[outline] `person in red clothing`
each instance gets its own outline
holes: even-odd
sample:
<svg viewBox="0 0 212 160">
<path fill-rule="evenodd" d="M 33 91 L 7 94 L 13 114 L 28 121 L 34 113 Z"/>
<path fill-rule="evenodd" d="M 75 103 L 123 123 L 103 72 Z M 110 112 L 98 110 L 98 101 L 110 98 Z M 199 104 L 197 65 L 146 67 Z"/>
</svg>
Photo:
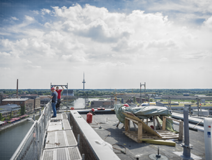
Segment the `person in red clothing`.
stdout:
<svg viewBox="0 0 212 160">
<path fill-rule="evenodd" d="M 59 110 L 61 101 L 61 93 L 64 89 L 62 85 L 61 87 L 63 88 L 61 89 L 60 90 L 58 86 L 56 87 L 56 91 L 58 94 L 56 108 L 56 110 Z"/>
</svg>

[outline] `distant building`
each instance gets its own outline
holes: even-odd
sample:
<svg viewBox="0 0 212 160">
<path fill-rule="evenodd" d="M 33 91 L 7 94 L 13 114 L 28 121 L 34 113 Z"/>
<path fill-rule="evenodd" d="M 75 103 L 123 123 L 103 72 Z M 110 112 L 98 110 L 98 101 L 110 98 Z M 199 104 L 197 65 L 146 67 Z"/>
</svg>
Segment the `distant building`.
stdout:
<svg viewBox="0 0 212 160">
<path fill-rule="evenodd" d="M 9 104 L 5 105 L 1 105 L 0 108 L 0 112 L 2 115 L 2 117 L 6 118 L 11 115 L 11 111 L 12 113 L 12 115 L 15 116 L 19 116 L 20 114 L 21 106 L 16 104 Z"/>
<path fill-rule="evenodd" d="M 23 98 L 14 98 L 10 99 L 3 99 L 2 101 L 2 105 L 12 104 L 16 104 L 22 106 L 20 107 L 25 107 L 25 112 L 28 113 L 32 113 L 34 110 L 34 101 L 33 99 Z"/>
<path fill-rule="evenodd" d="M 35 100 L 34 101 L 34 110 L 40 109 L 41 108 L 40 101 L 40 97 L 36 94 L 27 94 L 23 95 L 20 95 L 21 98 L 27 98 Z"/>
<path fill-rule="evenodd" d="M 67 90 L 65 88 L 62 93 L 62 96 L 68 96 L 66 95 L 70 96 L 74 96 L 74 91 L 72 90 L 68 90 L 68 94 L 67 95 Z"/>
<path fill-rule="evenodd" d="M 94 108 L 101 107 L 112 107 L 114 104 L 114 102 L 110 100 L 101 100 L 97 101 L 91 101 L 91 102 L 90 106 Z"/>
<path fill-rule="evenodd" d="M 40 98 L 40 106 L 43 107 L 49 102 L 50 102 L 51 99 L 47 96 L 42 96 L 38 97 Z"/>
<path fill-rule="evenodd" d="M 206 97 L 206 95 L 197 95 L 197 94 L 194 96 L 202 97 Z"/>
<path fill-rule="evenodd" d="M 191 94 L 187 93 L 183 93 L 183 96 L 189 96 Z"/>
<path fill-rule="evenodd" d="M 0 92 L 0 105 L 1 105 L 3 97 L 3 96 Z"/>
<path fill-rule="evenodd" d="M 161 99 L 161 97 L 159 96 L 155 96 L 154 99 Z"/>
</svg>

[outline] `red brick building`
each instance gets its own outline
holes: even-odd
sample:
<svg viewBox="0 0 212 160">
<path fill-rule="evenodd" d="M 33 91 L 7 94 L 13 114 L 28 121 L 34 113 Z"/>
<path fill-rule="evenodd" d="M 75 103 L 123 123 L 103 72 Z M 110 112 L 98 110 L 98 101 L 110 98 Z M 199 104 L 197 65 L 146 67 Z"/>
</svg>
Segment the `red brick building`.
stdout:
<svg viewBox="0 0 212 160">
<path fill-rule="evenodd" d="M 36 94 L 23 94 L 25 95 L 20 95 L 21 98 L 26 98 L 35 100 L 34 101 L 34 110 L 42 109 L 41 108 L 40 101 L 40 97 Z"/>
<path fill-rule="evenodd" d="M 0 105 L 15 104 L 20 105 L 20 106 L 25 108 L 25 113 L 30 113 L 34 112 L 34 101 L 33 99 L 23 98 L 13 98 L 11 99 L 4 99 L 2 100 L 2 104 Z"/>
</svg>

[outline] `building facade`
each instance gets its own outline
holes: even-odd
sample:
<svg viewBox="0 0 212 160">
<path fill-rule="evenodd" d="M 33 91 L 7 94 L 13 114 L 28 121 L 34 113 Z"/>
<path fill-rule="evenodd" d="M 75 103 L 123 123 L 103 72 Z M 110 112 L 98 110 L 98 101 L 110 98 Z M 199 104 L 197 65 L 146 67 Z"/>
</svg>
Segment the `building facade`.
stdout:
<svg viewBox="0 0 212 160">
<path fill-rule="evenodd" d="M 110 100 L 100 100 L 98 101 L 91 101 L 90 105 L 92 108 L 101 107 L 112 107 L 114 104 L 114 102 Z"/>
<path fill-rule="evenodd" d="M 36 94 L 27 94 L 25 95 L 21 95 L 21 98 L 26 98 L 35 100 L 34 101 L 34 110 L 42 109 L 41 108 L 40 97 Z"/>
<path fill-rule="evenodd" d="M 23 111 L 24 109 L 24 113 L 30 113 L 34 112 L 34 101 L 33 99 L 23 98 L 15 98 L 11 99 L 3 99 L 2 101 L 2 105 L 12 104 L 16 104 L 21 106 L 22 108 Z"/>
<path fill-rule="evenodd" d="M 2 118 L 6 119 L 10 119 L 12 117 L 20 116 L 21 112 L 20 113 L 21 107 L 22 106 L 15 104 L 9 104 L 5 105 L 1 105 L 0 108 L 0 113 Z"/>
</svg>

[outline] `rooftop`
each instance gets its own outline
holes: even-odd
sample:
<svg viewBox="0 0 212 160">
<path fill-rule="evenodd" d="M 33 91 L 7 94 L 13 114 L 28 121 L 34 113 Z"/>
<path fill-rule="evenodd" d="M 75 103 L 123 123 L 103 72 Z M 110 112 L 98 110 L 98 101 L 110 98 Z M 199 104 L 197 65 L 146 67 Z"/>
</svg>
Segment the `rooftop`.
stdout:
<svg viewBox="0 0 212 160">
<path fill-rule="evenodd" d="M 91 124 L 90 125 L 101 138 L 112 145 L 117 149 L 114 150 L 118 157 L 123 160 L 135 159 L 135 157 L 141 157 L 138 159 L 146 160 L 150 160 L 150 155 L 153 154 L 157 154 L 158 150 L 158 146 L 160 154 L 168 158 L 169 159 L 179 160 L 182 158 L 172 152 L 181 152 L 184 150 L 183 149 L 180 145 L 183 141 L 173 140 L 176 144 L 176 146 L 175 147 L 163 145 L 157 145 L 145 143 L 138 143 L 129 138 L 123 133 L 124 129 L 123 124 L 120 124 L 118 128 L 116 126 L 118 122 L 118 119 L 117 119 L 115 114 L 97 114 L 93 116 L 93 120 Z M 200 157 L 205 160 L 205 151 L 204 136 L 204 132 L 198 132 L 191 130 L 189 130 L 190 136 L 190 142 L 193 146 L 193 150 L 191 150 L 191 153 L 195 154 L 195 155 Z M 179 130 L 179 125 L 174 125 L 175 130 Z M 86 121 L 86 114 L 81 114 L 81 115 Z M 132 124 L 130 130 L 131 130 L 135 129 L 134 128 Z M 149 124 L 151 125 L 151 121 Z"/>
<path fill-rule="evenodd" d="M 7 98 L 9 99 L 4 99 L 1 101 L 25 101 L 29 99 L 27 98 L 10 98 L 12 99 Z"/>
</svg>

